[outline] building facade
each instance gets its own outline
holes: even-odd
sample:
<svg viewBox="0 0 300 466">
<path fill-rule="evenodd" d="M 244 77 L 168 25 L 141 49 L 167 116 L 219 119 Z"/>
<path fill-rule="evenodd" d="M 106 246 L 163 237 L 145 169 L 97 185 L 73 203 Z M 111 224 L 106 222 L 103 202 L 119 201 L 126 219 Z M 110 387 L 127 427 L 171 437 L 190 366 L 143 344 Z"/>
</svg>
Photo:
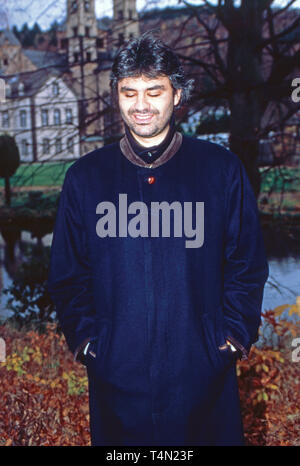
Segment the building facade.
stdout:
<svg viewBox="0 0 300 466">
<path fill-rule="evenodd" d="M 113 0 L 113 20 L 106 19 L 98 20 L 95 14 L 95 0 L 67 0 L 67 18 L 58 31 L 57 51 L 24 49 L 14 34 L 8 30 L 0 31 L 0 76 L 5 82 L 5 100 L 0 103 L 0 131 L 15 136 L 21 155 L 21 161 L 26 162 L 50 160 L 67 160 L 76 158 L 106 143 L 112 135 L 116 135 L 120 129 L 120 125 L 116 119 L 112 108 L 109 82 L 111 65 L 115 51 L 126 40 L 134 37 L 139 34 L 139 24 L 135 0 Z"/>
</svg>

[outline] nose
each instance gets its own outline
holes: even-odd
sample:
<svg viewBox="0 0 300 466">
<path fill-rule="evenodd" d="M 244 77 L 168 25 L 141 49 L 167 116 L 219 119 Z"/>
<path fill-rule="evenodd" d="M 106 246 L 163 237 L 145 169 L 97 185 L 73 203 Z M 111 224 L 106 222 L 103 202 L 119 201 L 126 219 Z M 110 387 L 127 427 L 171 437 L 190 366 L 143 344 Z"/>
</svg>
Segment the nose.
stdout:
<svg viewBox="0 0 300 466">
<path fill-rule="evenodd" d="M 150 111 L 149 101 L 148 103 L 147 98 L 147 97 L 144 93 L 140 92 L 142 93 L 137 93 L 135 104 L 135 111 L 141 113 L 146 113 Z"/>
</svg>

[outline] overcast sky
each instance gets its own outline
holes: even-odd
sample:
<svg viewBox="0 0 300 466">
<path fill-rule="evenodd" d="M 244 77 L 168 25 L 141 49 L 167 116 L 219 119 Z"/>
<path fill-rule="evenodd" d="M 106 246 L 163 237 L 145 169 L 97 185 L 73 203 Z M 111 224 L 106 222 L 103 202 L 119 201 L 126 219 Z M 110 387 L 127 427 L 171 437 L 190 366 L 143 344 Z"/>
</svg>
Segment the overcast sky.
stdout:
<svg viewBox="0 0 300 466">
<path fill-rule="evenodd" d="M 42 29 L 46 30 L 55 19 L 59 22 L 65 17 L 67 0 L 0 0 L 0 28 L 7 27 L 7 23 L 11 28 L 15 23 L 19 28 L 26 22 L 30 27 L 37 21 Z M 172 6 L 178 6 L 178 0 L 137 0 L 137 7 L 138 11 L 145 9 L 149 9 L 159 5 L 159 7 Z M 112 16 L 112 6 L 113 0 L 95 0 L 96 10 L 96 17 Z M 203 2 L 200 0 L 190 0 L 191 4 L 199 5 Z M 289 0 L 277 0 L 277 4 L 285 5 Z M 295 6 L 300 7 L 300 0 L 296 1 Z M 238 4 L 240 0 L 235 0 Z"/>
</svg>

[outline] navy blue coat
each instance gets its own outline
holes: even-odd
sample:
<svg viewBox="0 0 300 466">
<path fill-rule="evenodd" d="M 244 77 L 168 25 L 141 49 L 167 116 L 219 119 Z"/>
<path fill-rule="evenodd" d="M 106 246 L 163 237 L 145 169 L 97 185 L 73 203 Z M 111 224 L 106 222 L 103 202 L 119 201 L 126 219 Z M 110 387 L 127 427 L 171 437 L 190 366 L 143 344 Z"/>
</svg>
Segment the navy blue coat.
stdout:
<svg viewBox="0 0 300 466">
<path fill-rule="evenodd" d="M 247 357 L 251 346 L 257 339 L 264 285 L 268 276 L 268 267 L 259 220 L 256 200 L 244 167 L 237 156 L 218 145 L 183 136 L 182 146 L 170 160 L 156 168 L 140 167 L 124 157 L 118 142 L 89 153 L 79 159 L 67 170 L 60 198 L 52 244 L 48 288 L 57 309 L 57 314 L 69 347 L 73 353 L 88 339 L 93 339 L 96 358 L 87 357 L 92 445 L 243 445 L 243 433 L 235 365 L 237 356 Z M 195 223 L 196 202 L 202 208 L 201 227 L 204 234 L 201 246 L 187 247 L 187 233 L 175 234 L 175 213 L 171 220 L 170 234 L 164 236 L 161 230 L 156 237 L 150 229 L 151 202 L 178 202 L 182 206 L 192 206 Z M 144 222 L 141 236 L 134 235 L 134 206 L 133 202 L 143 202 L 149 211 L 142 214 L 149 219 L 146 237 Z M 112 221 L 108 236 L 101 237 L 106 211 L 98 204 L 108 200 L 115 209 L 116 231 Z M 127 223 L 132 219 L 131 234 L 124 234 L 124 208 L 119 212 L 119 194 L 127 194 L 127 206 L 132 205 L 127 214 Z M 240 349 L 239 353 L 233 353 L 225 344 L 226 337 Z M 119 227 L 122 214 L 123 224 Z"/>
</svg>

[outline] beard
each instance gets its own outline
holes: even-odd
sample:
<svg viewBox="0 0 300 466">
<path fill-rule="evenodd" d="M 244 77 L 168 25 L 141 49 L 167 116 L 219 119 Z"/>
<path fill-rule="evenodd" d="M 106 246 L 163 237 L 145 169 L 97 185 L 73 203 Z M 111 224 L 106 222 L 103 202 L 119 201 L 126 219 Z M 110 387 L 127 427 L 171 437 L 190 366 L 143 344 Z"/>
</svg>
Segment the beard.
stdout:
<svg viewBox="0 0 300 466">
<path fill-rule="evenodd" d="M 167 109 L 163 116 L 158 110 L 146 111 L 140 112 L 142 111 L 131 110 L 126 113 L 123 112 L 120 107 L 120 113 L 124 123 L 128 126 L 132 133 L 140 137 L 149 138 L 155 137 L 164 131 L 169 124 L 173 114 L 174 105 L 170 105 Z M 149 114 L 153 115 L 152 120 L 148 123 L 139 123 L 135 122 L 133 118 L 133 114 L 143 115 L 144 114 Z"/>
</svg>

